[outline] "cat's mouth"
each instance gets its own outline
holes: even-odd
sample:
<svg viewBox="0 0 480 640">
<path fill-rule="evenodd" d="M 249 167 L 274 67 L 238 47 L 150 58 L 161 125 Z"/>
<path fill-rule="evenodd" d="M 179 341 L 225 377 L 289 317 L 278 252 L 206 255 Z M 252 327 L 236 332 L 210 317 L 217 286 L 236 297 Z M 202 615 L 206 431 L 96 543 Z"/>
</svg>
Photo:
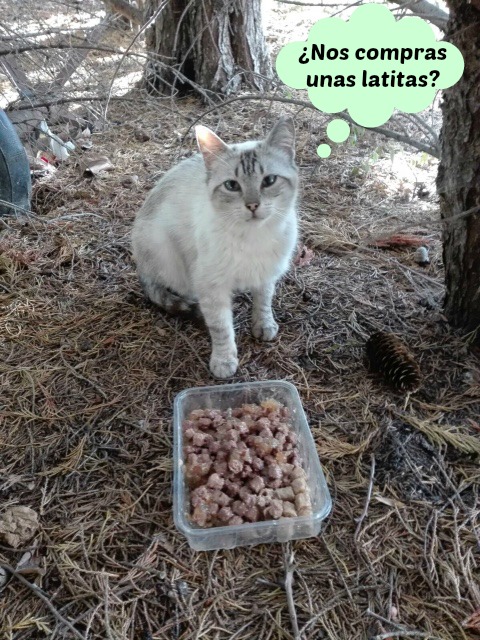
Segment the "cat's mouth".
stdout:
<svg viewBox="0 0 480 640">
<path fill-rule="evenodd" d="M 259 215 L 257 213 L 253 213 L 247 220 L 247 222 L 261 222 L 265 220 L 267 216 Z"/>
</svg>

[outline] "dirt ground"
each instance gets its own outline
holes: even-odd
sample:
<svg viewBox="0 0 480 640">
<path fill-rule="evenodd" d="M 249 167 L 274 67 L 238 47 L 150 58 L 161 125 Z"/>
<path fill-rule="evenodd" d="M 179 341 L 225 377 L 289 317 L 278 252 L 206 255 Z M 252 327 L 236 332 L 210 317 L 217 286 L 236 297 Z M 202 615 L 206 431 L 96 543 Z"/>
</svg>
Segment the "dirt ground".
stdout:
<svg viewBox="0 0 480 640">
<path fill-rule="evenodd" d="M 132 261 L 129 236 L 135 212 L 156 180 L 175 162 L 195 151 L 191 125 L 206 109 L 197 99 L 152 99 L 136 88 L 109 106 L 108 126 L 92 134 L 93 149 L 74 153 L 54 174 L 35 183 L 32 216 L 0 221 L 0 378 L 0 515 L 15 505 L 26 505 L 37 512 L 40 526 L 33 539 L 19 548 L 0 543 L 0 565 L 21 568 L 24 554 L 31 551 L 30 572 L 19 571 L 0 590 L 0 637 L 8 639 L 219 639 L 277 640 L 294 638 L 285 589 L 286 567 L 293 552 L 293 601 L 303 640 L 343 640 L 406 638 L 473 640 L 476 632 L 471 616 L 479 608 L 478 563 L 480 364 L 467 339 L 453 332 L 442 315 L 443 279 L 438 206 L 434 186 L 436 160 L 367 132 L 357 131 L 325 161 L 316 156 L 316 147 L 326 140 L 324 115 L 282 104 L 242 101 L 200 119 L 230 142 L 261 136 L 278 113 L 294 114 L 302 192 L 299 211 L 303 243 L 314 252 L 311 263 L 293 267 L 278 287 L 274 308 L 281 330 L 273 344 L 258 344 L 249 334 L 249 295 L 238 296 L 235 310 L 240 366 L 234 381 L 286 379 L 298 386 L 335 505 L 318 539 L 214 552 L 193 552 L 174 527 L 172 516 L 172 407 L 175 394 L 186 388 L 214 383 L 208 371 L 209 339 L 205 331 L 183 320 L 168 318 L 143 298 Z M 399 394 L 366 372 L 364 341 L 376 330 L 393 331 L 409 345 L 425 377 L 420 391 L 411 395 Z M 401 231 L 428 243 L 431 263 L 423 268 L 414 261 L 414 248 L 378 248 L 375 241 Z M 93 178 L 83 176 L 83 162 L 92 153 L 109 157 L 114 168 Z"/>
</svg>

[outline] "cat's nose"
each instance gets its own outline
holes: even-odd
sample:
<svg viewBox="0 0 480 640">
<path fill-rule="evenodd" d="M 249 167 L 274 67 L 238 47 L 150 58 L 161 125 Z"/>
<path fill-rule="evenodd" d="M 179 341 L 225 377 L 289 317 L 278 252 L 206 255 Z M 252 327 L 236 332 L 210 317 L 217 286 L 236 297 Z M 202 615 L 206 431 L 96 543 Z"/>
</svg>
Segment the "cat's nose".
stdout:
<svg viewBox="0 0 480 640">
<path fill-rule="evenodd" d="M 259 207 L 259 203 L 250 203 L 245 205 L 252 213 L 255 213 L 258 207 Z"/>
</svg>

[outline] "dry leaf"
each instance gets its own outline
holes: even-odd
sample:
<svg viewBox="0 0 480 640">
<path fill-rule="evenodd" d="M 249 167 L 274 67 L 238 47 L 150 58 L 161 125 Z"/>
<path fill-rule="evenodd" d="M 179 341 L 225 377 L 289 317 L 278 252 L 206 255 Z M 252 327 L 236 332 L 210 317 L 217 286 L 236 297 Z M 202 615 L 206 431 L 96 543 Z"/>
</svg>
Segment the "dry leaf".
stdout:
<svg viewBox="0 0 480 640">
<path fill-rule="evenodd" d="M 7 509 L 0 517 L 0 537 L 4 539 L 6 543 L 15 548 L 27 543 L 33 536 L 39 527 L 38 514 L 32 509 L 25 506 L 14 506 Z"/>
</svg>

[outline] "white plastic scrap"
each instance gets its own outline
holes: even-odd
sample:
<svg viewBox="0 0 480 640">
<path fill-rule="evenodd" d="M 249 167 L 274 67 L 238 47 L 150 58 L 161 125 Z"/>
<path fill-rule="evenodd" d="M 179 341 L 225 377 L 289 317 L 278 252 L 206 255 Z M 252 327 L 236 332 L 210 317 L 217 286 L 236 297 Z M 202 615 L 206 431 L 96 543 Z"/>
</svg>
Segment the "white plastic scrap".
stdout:
<svg viewBox="0 0 480 640">
<path fill-rule="evenodd" d="M 415 262 L 421 266 L 425 266 L 429 264 L 430 262 L 428 251 L 427 247 L 421 246 L 419 247 L 418 247 L 415 253 L 414 258 Z"/>
<path fill-rule="evenodd" d="M 65 142 L 58 136 L 52 132 L 50 130 L 46 121 L 44 120 L 40 122 L 39 129 L 49 138 L 49 142 L 50 148 L 52 152 L 58 161 L 65 161 L 69 156 L 69 151 L 73 151 L 75 149 L 75 145 L 71 141 Z"/>
</svg>

